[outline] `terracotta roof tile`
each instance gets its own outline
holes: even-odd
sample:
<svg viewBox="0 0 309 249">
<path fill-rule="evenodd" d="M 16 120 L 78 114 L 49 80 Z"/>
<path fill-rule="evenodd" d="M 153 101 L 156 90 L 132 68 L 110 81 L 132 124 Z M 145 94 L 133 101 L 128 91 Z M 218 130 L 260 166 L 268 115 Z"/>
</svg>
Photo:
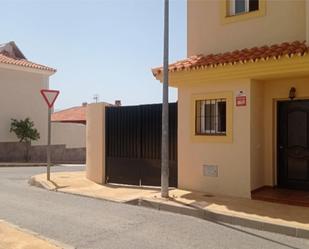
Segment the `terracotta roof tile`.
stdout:
<svg viewBox="0 0 309 249">
<path fill-rule="evenodd" d="M 56 112 L 51 115 L 51 121 L 54 122 L 63 122 L 82 123 L 86 124 L 86 106 L 77 106 L 79 107 L 74 107 L 60 111 Z"/>
<path fill-rule="evenodd" d="M 221 65 L 241 63 L 245 63 L 249 61 L 256 62 L 263 59 L 274 58 L 278 59 L 283 56 L 291 57 L 295 54 L 302 56 L 308 53 L 309 48 L 305 42 L 295 41 L 293 42 L 285 42 L 281 44 L 274 44 L 270 46 L 255 47 L 251 48 L 247 48 L 240 50 L 235 50 L 235 51 L 217 54 L 201 55 L 195 55 L 188 58 L 169 65 L 169 72 L 181 71 L 186 70 L 197 69 L 201 68 L 214 67 Z M 152 71 L 155 76 L 163 72 L 163 68 L 161 67 L 152 69 Z"/>
<path fill-rule="evenodd" d="M 56 72 L 56 69 L 55 69 L 42 65 L 29 61 L 25 59 L 19 59 L 10 57 L 5 51 L 4 51 L 0 53 L 0 63 L 13 65 L 30 68 L 36 69 L 53 72 Z"/>
</svg>

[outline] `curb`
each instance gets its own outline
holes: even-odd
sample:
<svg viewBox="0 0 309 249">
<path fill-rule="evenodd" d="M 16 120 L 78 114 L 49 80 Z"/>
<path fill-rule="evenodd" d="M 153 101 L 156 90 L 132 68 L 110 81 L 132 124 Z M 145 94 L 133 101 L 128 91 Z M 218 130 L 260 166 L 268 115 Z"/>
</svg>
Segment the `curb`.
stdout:
<svg viewBox="0 0 309 249">
<path fill-rule="evenodd" d="M 99 198 L 97 197 L 84 195 L 76 193 L 62 192 L 60 193 L 75 195 L 94 199 L 108 201 L 112 202 L 144 207 L 172 213 L 176 213 L 179 214 L 207 220 L 213 222 L 223 225 L 229 224 L 232 225 L 236 225 L 249 228 L 276 233 L 300 238 L 309 239 L 309 230 L 295 227 L 276 224 L 255 220 L 246 218 L 238 217 L 206 210 L 192 206 L 188 205 L 177 206 L 175 205 L 154 201 L 150 199 L 140 198 L 122 202 L 110 199 Z M 29 179 L 28 183 L 33 186 L 41 187 L 50 191 L 55 191 L 60 192 L 55 189 L 51 189 L 48 185 L 36 180 L 34 176 Z"/>
<path fill-rule="evenodd" d="M 126 204 L 132 201 L 138 200 L 137 199 L 127 200 L 122 201 L 120 200 L 109 198 L 111 199 L 106 199 L 99 197 L 81 194 L 79 193 L 68 192 L 62 191 L 60 190 L 59 192 L 58 189 L 55 187 L 51 187 L 44 182 L 38 181 L 37 180 L 35 177 L 36 176 L 33 176 L 29 178 L 28 183 L 31 187 L 32 186 L 44 189 L 48 191 L 52 191 L 64 194 L 67 194 L 85 198 L 88 198 L 98 200 L 102 200 L 111 202 L 115 203 L 119 203 Z"/>
<path fill-rule="evenodd" d="M 161 203 L 147 199 L 142 199 L 142 198 L 125 203 L 139 206 L 175 213 L 190 216 L 203 219 L 224 225 L 225 224 L 236 225 L 249 228 L 281 234 L 290 236 L 295 237 L 309 239 L 309 230 L 288 226 L 276 224 L 255 220 L 243 218 L 215 212 L 194 207 L 190 206 L 177 206 L 165 203 Z"/>
<path fill-rule="evenodd" d="M 36 176 L 33 176 L 29 178 L 28 183 L 29 185 L 45 189 L 51 191 L 56 191 L 56 188 L 52 188 L 45 183 L 46 182 L 39 181 L 34 177 Z"/>
</svg>

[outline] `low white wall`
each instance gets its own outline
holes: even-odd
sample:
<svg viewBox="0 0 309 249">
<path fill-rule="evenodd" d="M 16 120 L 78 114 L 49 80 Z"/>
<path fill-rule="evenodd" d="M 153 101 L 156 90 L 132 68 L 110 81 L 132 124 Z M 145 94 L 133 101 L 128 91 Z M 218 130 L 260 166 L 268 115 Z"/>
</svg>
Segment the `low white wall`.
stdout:
<svg viewBox="0 0 309 249">
<path fill-rule="evenodd" d="M 86 147 L 86 125 L 81 124 L 69 123 L 61 123 L 53 122 L 52 125 L 52 144 L 57 145 L 64 144 L 68 148 L 82 148 Z"/>
</svg>

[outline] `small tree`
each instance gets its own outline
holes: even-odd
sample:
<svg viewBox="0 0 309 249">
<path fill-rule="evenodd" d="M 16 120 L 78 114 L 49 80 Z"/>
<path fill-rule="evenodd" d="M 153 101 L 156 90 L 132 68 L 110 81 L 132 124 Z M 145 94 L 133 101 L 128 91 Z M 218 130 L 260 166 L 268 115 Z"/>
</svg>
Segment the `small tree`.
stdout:
<svg viewBox="0 0 309 249">
<path fill-rule="evenodd" d="M 38 131 L 34 126 L 34 122 L 29 119 L 31 118 L 27 118 L 23 120 L 21 120 L 11 119 L 11 123 L 10 132 L 14 132 L 19 140 L 19 142 L 23 142 L 27 143 L 26 148 L 26 161 L 29 161 L 29 148 L 31 144 L 31 141 L 36 141 L 40 139 L 40 135 Z"/>
</svg>

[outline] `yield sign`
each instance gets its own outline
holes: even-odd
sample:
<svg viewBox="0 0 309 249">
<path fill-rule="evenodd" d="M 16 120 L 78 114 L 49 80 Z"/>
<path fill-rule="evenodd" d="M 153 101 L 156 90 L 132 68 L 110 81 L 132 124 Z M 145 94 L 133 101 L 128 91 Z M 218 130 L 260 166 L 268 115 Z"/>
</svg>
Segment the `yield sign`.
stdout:
<svg viewBox="0 0 309 249">
<path fill-rule="evenodd" d="M 52 108 L 60 92 L 57 90 L 42 89 L 41 91 L 40 91 L 43 97 L 49 108 Z"/>
</svg>

